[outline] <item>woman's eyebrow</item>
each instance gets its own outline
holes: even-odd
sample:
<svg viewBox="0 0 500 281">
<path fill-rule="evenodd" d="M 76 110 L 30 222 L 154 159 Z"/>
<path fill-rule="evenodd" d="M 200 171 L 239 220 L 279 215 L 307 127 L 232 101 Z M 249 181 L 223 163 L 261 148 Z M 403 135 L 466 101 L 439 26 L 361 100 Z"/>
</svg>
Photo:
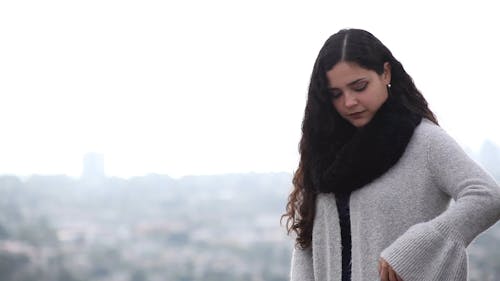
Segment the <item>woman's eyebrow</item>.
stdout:
<svg viewBox="0 0 500 281">
<path fill-rule="evenodd" d="M 353 81 L 347 84 L 349 86 L 355 85 L 357 83 L 363 80 L 367 80 L 366 79 L 365 77 L 361 78 L 360 78 Z"/>
<path fill-rule="evenodd" d="M 348 83 L 347 86 L 352 86 L 361 81 L 366 80 L 368 79 L 365 77 L 361 77 L 363 78 L 360 78 Z M 339 88 L 333 87 L 328 87 L 328 90 L 334 90 Z"/>
</svg>

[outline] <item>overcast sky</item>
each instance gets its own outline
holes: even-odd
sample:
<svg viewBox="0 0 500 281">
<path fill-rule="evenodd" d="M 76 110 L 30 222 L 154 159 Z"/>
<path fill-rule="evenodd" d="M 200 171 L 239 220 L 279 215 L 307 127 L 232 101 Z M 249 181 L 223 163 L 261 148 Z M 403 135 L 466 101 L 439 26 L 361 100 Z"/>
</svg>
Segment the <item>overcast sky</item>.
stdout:
<svg viewBox="0 0 500 281">
<path fill-rule="evenodd" d="M 500 119 L 498 78 L 500 61 L 500 43 L 497 28 L 500 22 L 494 1 L 254 1 L 112 1 L 108 0 L 64 1 L 0 1 L 0 174 L 64 174 L 80 176 L 83 156 L 87 152 L 103 153 L 107 175 L 126 177 L 151 173 L 162 173 L 177 177 L 185 175 L 242 172 L 294 171 L 298 161 L 297 147 L 308 82 L 316 55 L 327 37 L 342 28 L 351 27 L 367 29 L 384 42 L 403 64 L 429 102 L 444 128 L 463 146 L 475 150 L 486 137 L 500 145 Z"/>
</svg>

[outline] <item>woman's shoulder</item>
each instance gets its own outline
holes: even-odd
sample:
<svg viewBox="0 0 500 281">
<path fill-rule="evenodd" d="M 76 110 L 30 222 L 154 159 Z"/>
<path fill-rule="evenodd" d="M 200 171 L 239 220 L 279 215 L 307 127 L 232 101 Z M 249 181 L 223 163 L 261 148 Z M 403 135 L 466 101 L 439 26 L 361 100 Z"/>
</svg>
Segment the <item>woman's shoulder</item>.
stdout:
<svg viewBox="0 0 500 281">
<path fill-rule="evenodd" d="M 416 132 L 419 131 L 422 133 L 431 133 L 435 131 L 443 131 L 443 129 L 441 127 L 430 120 L 424 117 L 423 116 L 422 120 L 416 129 Z"/>
<path fill-rule="evenodd" d="M 451 141 L 455 142 L 451 136 L 442 128 L 438 125 L 426 118 L 422 118 L 421 123 L 417 127 L 414 132 L 414 137 L 419 138 L 428 142 L 437 142 L 439 143 L 444 142 L 446 143 Z"/>
<path fill-rule="evenodd" d="M 425 151 L 426 154 L 435 155 L 443 153 L 447 154 L 450 151 L 461 152 L 462 150 L 460 146 L 454 138 L 453 138 L 442 128 L 428 119 L 422 118 L 421 123 L 417 126 L 415 130 L 412 138 L 413 146 L 421 153 Z"/>
<path fill-rule="evenodd" d="M 462 159 L 469 158 L 466 153 L 457 141 L 452 137 L 442 128 L 438 125 L 427 119 L 423 118 L 421 122 L 414 132 L 414 137 L 415 143 L 420 144 L 418 147 L 426 152 L 430 161 L 438 161 L 442 160 L 447 161 L 451 159 Z"/>
</svg>

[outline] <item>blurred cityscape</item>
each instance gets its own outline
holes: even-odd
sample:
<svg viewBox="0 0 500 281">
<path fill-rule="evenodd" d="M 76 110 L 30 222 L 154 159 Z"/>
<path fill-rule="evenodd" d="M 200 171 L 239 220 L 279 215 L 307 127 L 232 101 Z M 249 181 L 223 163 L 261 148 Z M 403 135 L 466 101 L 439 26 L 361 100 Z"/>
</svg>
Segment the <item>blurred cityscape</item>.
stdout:
<svg viewBox="0 0 500 281">
<path fill-rule="evenodd" d="M 105 176 L 102 155 L 90 154 L 84 158 L 84 167 L 81 178 L 76 179 L 65 176 L 32 176 L 24 179 L 6 175 L 0 177 L 0 281 L 82 281 L 86 280 L 139 281 L 230 281 L 288 281 L 291 253 L 293 242 L 279 223 L 291 185 L 291 175 L 287 173 L 259 174 L 255 173 L 206 176 L 191 176 L 175 179 L 162 175 L 153 174 L 126 180 Z M 469 247 L 470 281 L 500 280 L 500 224 L 497 223 L 474 241 Z M 500 148 L 486 141 L 480 152 L 472 156 L 500 182 Z"/>
</svg>

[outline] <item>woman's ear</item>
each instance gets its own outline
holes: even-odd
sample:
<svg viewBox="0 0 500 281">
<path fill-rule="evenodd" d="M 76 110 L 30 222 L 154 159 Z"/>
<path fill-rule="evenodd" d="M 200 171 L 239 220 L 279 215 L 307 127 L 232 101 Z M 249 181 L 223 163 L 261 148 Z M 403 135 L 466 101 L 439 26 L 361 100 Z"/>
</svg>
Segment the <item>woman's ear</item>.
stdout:
<svg viewBox="0 0 500 281">
<path fill-rule="evenodd" d="M 386 85 L 387 84 L 391 83 L 391 66 L 389 62 L 385 62 L 384 64 L 384 68 L 383 77 L 382 77 Z"/>
</svg>

